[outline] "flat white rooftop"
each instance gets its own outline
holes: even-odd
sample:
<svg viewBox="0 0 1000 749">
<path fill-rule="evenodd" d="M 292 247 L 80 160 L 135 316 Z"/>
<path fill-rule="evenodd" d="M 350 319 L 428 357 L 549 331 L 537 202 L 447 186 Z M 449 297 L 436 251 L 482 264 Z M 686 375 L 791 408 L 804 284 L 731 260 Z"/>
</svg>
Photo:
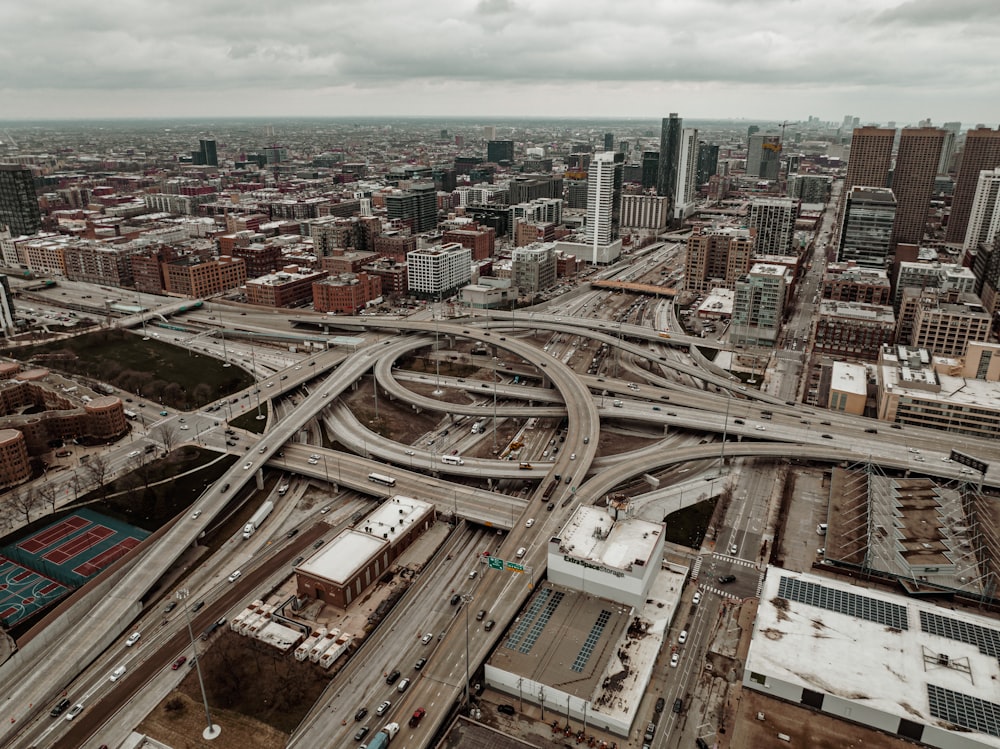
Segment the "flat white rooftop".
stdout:
<svg viewBox="0 0 1000 749">
<path fill-rule="evenodd" d="M 615 522 L 606 509 L 586 506 L 580 506 L 560 532 L 560 551 L 564 554 L 615 569 L 628 570 L 636 559 L 649 563 L 662 527 L 658 524 L 630 517 L 627 522 Z"/>
<path fill-rule="evenodd" d="M 394 495 L 380 505 L 362 521 L 356 526 L 357 530 L 391 542 L 397 537 L 406 531 L 415 523 L 419 522 L 429 512 L 433 512 L 433 505 L 425 501 L 401 495 Z"/>
<path fill-rule="evenodd" d="M 831 389 L 839 391 L 863 395 L 867 394 L 867 370 L 863 365 L 837 361 L 833 363 L 831 383 Z"/>
<path fill-rule="evenodd" d="M 984 746 L 1000 747 L 1000 660 L 1000 620 L 814 575 L 770 567 L 762 590 L 753 637 L 746 664 L 746 685 L 766 691 L 757 685 L 753 673 L 816 692 L 832 695 L 881 713 L 942 728 L 961 725 Z"/>
<path fill-rule="evenodd" d="M 384 546 L 389 545 L 386 540 L 352 529 L 346 529 L 309 558 L 297 568 L 299 572 L 316 576 L 340 585 L 344 584 Z"/>
</svg>

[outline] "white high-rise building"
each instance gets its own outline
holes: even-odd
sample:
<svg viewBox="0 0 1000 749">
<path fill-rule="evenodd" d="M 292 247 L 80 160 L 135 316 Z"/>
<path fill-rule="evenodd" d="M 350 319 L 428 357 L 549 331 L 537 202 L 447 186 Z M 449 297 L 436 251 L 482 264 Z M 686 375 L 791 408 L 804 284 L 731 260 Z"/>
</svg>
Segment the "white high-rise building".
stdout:
<svg viewBox="0 0 1000 749">
<path fill-rule="evenodd" d="M 991 244 L 1000 229 L 1000 168 L 980 171 L 963 247 L 966 250 L 976 249 L 982 244 Z"/>
<path fill-rule="evenodd" d="M 471 250 L 458 243 L 447 243 L 435 247 L 415 250 L 407 253 L 408 282 L 408 290 L 431 297 L 448 296 L 471 281 Z"/>
<path fill-rule="evenodd" d="M 684 219 L 693 212 L 697 185 L 698 137 L 698 130 L 694 128 L 684 128 L 682 132 L 677 169 L 677 181 L 675 190 L 674 219 Z"/>
<path fill-rule="evenodd" d="M 622 164 L 615 161 L 615 153 L 608 151 L 595 154 L 591 161 L 588 176 L 587 216 L 585 234 L 587 244 L 596 249 L 597 247 L 611 245 L 618 237 L 620 222 L 620 198 L 622 175 Z"/>
</svg>

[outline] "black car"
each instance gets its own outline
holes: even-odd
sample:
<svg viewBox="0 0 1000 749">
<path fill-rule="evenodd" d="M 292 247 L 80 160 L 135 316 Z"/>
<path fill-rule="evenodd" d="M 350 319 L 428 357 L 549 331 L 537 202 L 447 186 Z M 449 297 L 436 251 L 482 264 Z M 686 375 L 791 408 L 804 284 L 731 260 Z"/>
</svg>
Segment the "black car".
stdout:
<svg viewBox="0 0 1000 749">
<path fill-rule="evenodd" d="M 500 704 L 497 708 L 498 712 L 508 715 L 512 716 L 516 714 L 516 710 L 512 705 L 506 704 Z"/>
<path fill-rule="evenodd" d="M 400 671 L 397 669 L 388 674 L 385 679 L 386 684 L 390 685 L 394 684 L 396 680 L 401 676 Z"/>
<path fill-rule="evenodd" d="M 368 713 L 367 707 L 362 707 L 355 713 L 354 717 L 355 721 L 361 721 Z"/>
<path fill-rule="evenodd" d="M 682 698 L 676 698 L 672 706 L 672 711 L 675 713 L 680 713 L 683 708 L 683 702 Z"/>
<path fill-rule="evenodd" d="M 196 612 L 200 610 L 205 605 L 205 601 L 203 600 L 194 604 L 191 608 L 191 612 Z"/>
<path fill-rule="evenodd" d="M 67 710 L 72 702 L 67 698 L 63 698 L 52 708 L 50 712 L 50 716 L 57 717 Z"/>
<path fill-rule="evenodd" d="M 294 536 L 299 532 L 299 528 L 293 528 L 285 535 L 289 538 L 295 537 Z"/>
<path fill-rule="evenodd" d="M 450 600 L 450 604 L 453 606 L 457 605 L 461 600 L 461 596 L 458 594 L 456 594 L 452 596 Z"/>
<path fill-rule="evenodd" d="M 664 698 L 660 697 L 656 701 L 654 708 L 655 712 L 660 712 L 664 709 L 665 703 Z"/>
<path fill-rule="evenodd" d="M 553 511 L 554 507 L 555 506 L 553 502 L 549 502 L 546 507 L 547 512 L 548 511 Z"/>
<path fill-rule="evenodd" d="M 322 539 L 318 539 L 313 545 L 313 548 L 318 548 L 324 544 L 326 540 Z"/>
<path fill-rule="evenodd" d="M 176 607 L 177 603 L 176 601 L 168 602 L 164 608 L 164 613 L 169 613 Z"/>
<path fill-rule="evenodd" d="M 369 726 L 363 726 L 358 729 L 358 731 L 354 734 L 354 738 L 357 742 L 361 740 L 366 736 L 370 729 Z"/>
<path fill-rule="evenodd" d="M 718 576 L 718 582 L 721 584 L 727 584 L 735 581 L 737 576 L 729 574 L 731 575 Z"/>
<path fill-rule="evenodd" d="M 416 663 L 414 667 L 418 671 L 422 669 L 425 664 L 426 664 L 427 660 L 426 658 L 420 658 Z"/>
<path fill-rule="evenodd" d="M 827 439 L 833 439 L 832 435 L 828 434 L 822 434 L 821 437 Z"/>
<path fill-rule="evenodd" d="M 700 737 L 696 737 L 696 746 L 700 749 L 709 749 L 709 745 L 705 740 Z"/>
</svg>

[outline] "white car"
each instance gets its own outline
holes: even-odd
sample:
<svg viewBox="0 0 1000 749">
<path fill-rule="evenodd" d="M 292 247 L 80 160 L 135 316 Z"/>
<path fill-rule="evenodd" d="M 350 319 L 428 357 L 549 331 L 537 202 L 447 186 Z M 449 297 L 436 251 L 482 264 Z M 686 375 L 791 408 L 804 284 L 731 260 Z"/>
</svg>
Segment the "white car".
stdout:
<svg viewBox="0 0 1000 749">
<path fill-rule="evenodd" d="M 412 450 L 410 449 L 406 449 L 408 450 L 405 450 L 405 454 L 409 456 L 412 456 L 416 453 Z"/>
<path fill-rule="evenodd" d="M 307 460 L 307 464 L 314 465 L 318 464 L 319 460 L 315 458 L 311 457 Z"/>
<path fill-rule="evenodd" d="M 755 428 L 758 431 L 765 431 L 766 429 L 764 425 L 756 425 Z"/>
<path fill-rule="evenodd" d="M 738 546 L 735 544 L 731 544 L 729 548 L 729 551 L 731 555 L 736 555 L 738 552 Z"/>
<path fill-rule="evenodd" d="M 676 652 L 671 655 L 670 664 L 671 667 L 677 667 L 679 663 L 679 653 Z"/>
<path fill-rule="evenodd" d="M 196 511 L 192 513 L 191 517 L 196 520 L 202 514 L 202 510 L 196 510 Z"/>
<path fill-rule="evenodd" d="M 228 576 L 228 581 L 231 583 L 235 582 L 241 575 L 241 570 L 237 570 Z"/>
<path fill-rule="evenodd" d="M 117 668 L 110 674 L 109 681 L 111 682 L 115 682 L 121 678 L 126 672 L 126 667 L 123 665 Z"/>
<path fill-rule="evenodd" d="M 529 528 L 533 526 L 535 522 L 535 518 L 528 518 L 525 524 L 525 528 Z"/>
<path fill-rule="evenodd" d="M 697 590 L 694 594 L 692 601 L 693 605 L 697 605 L 700 603 L 701 597 L 701 592 Z"/>
<path fill-rule="evenodd" d="M 678 643 L 683 644 L 685 643 L 688 635 L 687 630 L 682 630 L 678 637 Z"/>
<path fill-rule="evenodd" d="M 178 428 L 181 430 L 188 430 L 190 429 L 189 425 L 185 424 L 183 424 Z"/>
<path fill-rule="evenodd" d="M 141 637 L 141 633 L 137 631 L 131 634 L 127 639 L 125 643 L 125 647 L 131 647 L 137 643 Z"/>
<path fill-rule="evenodd" d="M 141 451 L 137 450 L 134 450 L 128 453 L 128 457 L 131 458 L 137 457 L 141 455 Z"/>
<path fill-rule="evenodd" d="M 385 700 L 380 704 L 376 710 L 376 715 L 381 716 L 387 712 L 391 706 L 391 701 Z"/>
<path fill-rule="evenodd" d="M 570 458 L 570 460 L 574 460 L 576 459 L 576 455 L 575 453 L 571 453 Z"/>
<path fill-rule="evenodd" d="M 83 703 L 77 703 L 68 711 L 65 717 L 66 721 L 71 721 L 78 715 L 83 711 L 84 707 Z"/>
<path fill-rule="evenodd" d="M 421 639 L 421 643 L 425 645 L 431 642 L 434 637 L 432 633 L 426 633 Z"/>
<path fill-rule="evenodd" d="M 243 465 L 243 470 L 248 470 L 252 468 L 252 462 L 248 462 Z"/>
</svg>

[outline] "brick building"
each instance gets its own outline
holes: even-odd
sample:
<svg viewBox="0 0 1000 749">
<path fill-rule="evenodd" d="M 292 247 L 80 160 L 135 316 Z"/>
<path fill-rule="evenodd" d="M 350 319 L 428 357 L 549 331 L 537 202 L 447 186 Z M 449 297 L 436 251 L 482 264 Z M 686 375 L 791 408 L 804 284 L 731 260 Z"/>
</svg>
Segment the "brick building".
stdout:
<svg viewBox="0 0 1000 749">
<path fill-rule="evenodd" d="M 316 312 L 333 312 L 343 314 L 354 314 L 365 307 L 367 303 L 381 296 L 381 281 L 379 277 L 363 272 L 358 273 L 349 273 L 328 277 L 313 283 L 313 305 Z"/>
<path fill-rule="evenodd" d="M 304 271 L 297 266 L 287 266 L 280 271 L 248 281 L 246 285 L 248 303 L 256 305 L 276 308 L 305 306 L 312 303 L 313 284 L 327 276 L 325 272 Z"/>
<path fill-rule="evenodd" d="M 481 260 L 494 256 L 496 232 L 492 227 L 479 226 L 474 229 L 452 229 L 445 232 L 441 239 L 442 243 L 456 242 L 471 250 L 473 260 Z"/>
<path fill-rule="evenodd" d="M 240 287 L 247 281 L 245 261 L 225 255 L 213 260 L 205 260 L 197 256 L 186 256 L 164 264 L 164 272 L 165 292 L 195 298 L 202 298 Z"/>
</svg>

